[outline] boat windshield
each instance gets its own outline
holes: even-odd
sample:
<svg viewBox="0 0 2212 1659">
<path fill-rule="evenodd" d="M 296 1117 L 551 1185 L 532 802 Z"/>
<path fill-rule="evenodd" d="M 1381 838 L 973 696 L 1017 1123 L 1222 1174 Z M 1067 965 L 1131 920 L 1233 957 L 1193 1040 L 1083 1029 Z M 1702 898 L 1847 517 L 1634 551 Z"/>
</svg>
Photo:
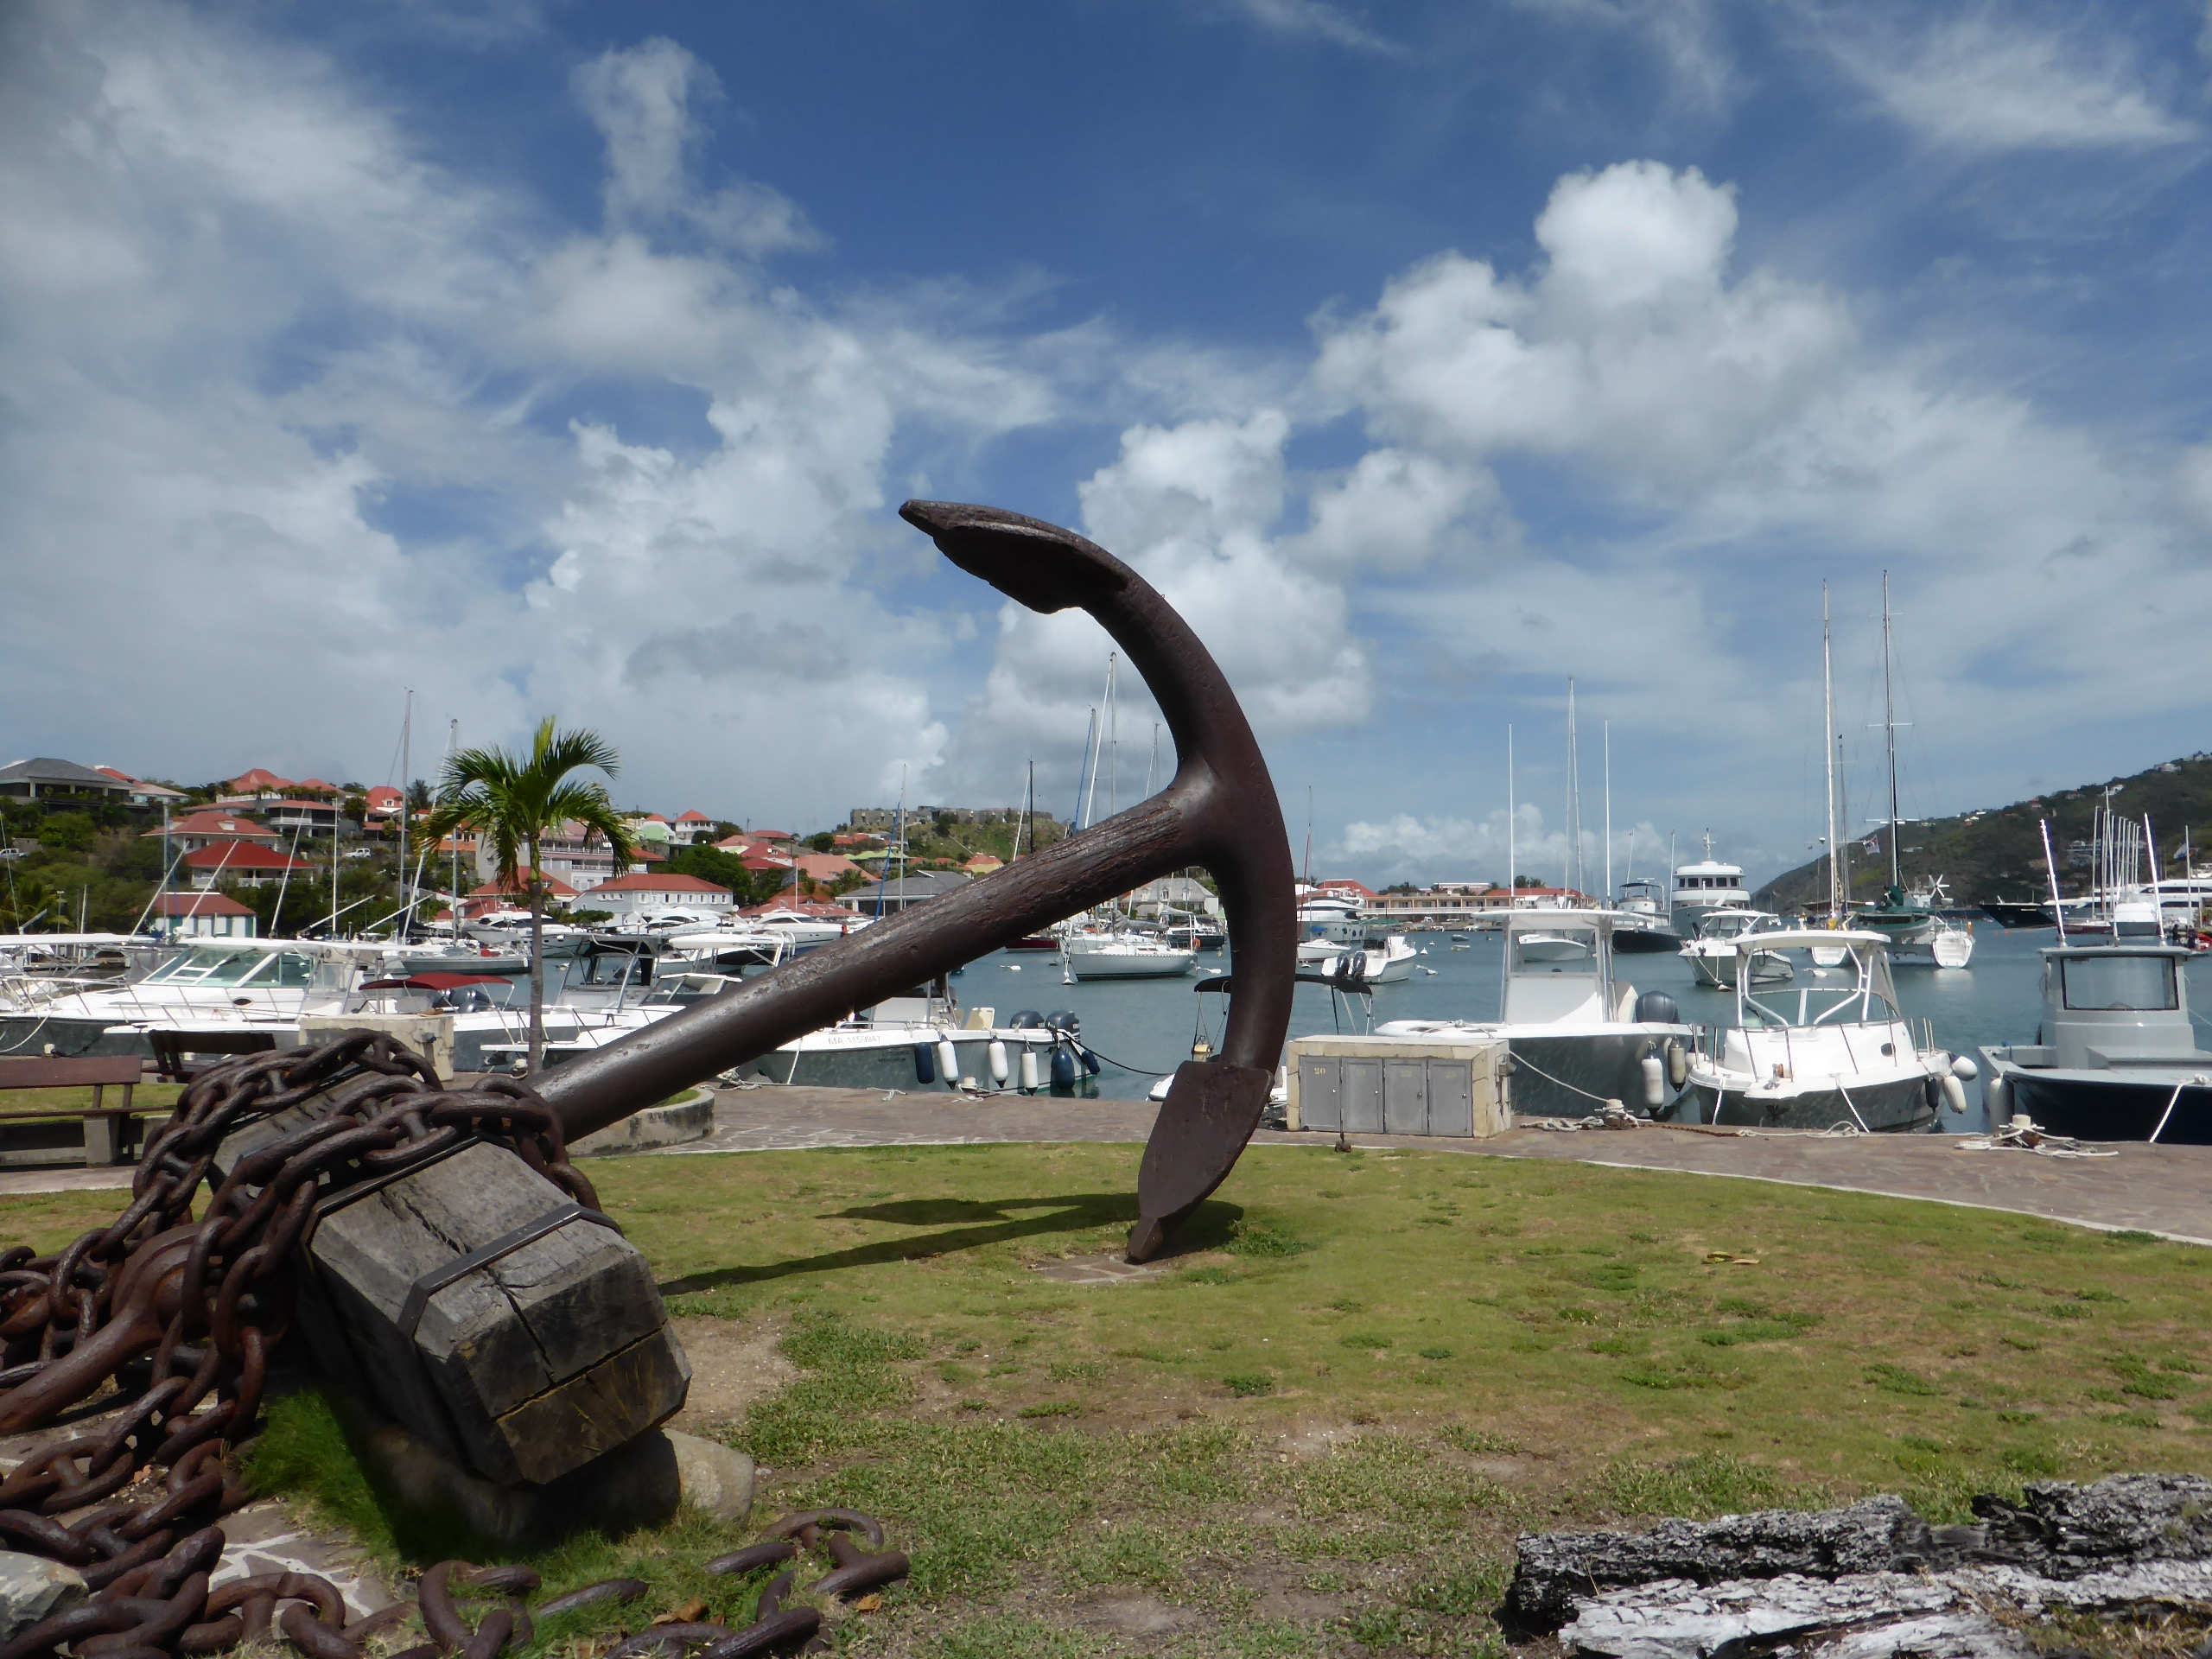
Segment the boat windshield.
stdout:
<svg viewBox="0 0 2212 1659">
<path fill-rule="evenodd" d="M 2160 956 L 2114 956 L 2061 961 L 2063 1006 L 2069 1009 L 2086 1011 L 2168 1011 L 2179 1007 L 2174 958 Z"/>
<path fill-rule="evenodd" d="M 268 953 L 248 950 L 194 950 L 156 969 L 143 982 L 188 985 L 227 986 L 238 984 L 270 960 Z"/>
</svg>

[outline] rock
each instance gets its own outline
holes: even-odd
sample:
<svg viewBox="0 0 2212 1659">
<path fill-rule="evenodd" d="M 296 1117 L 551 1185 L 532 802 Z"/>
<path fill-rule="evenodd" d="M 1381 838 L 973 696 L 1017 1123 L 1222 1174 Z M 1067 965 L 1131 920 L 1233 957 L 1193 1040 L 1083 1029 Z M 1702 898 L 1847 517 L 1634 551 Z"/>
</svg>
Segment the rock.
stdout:
<svg viewBox="0 0 2212 1659">
<path fill-rule="evenodd" d="M 22 1630 L 86 1598 L 87 1584 L 76 1570 L 38 1556 L 12 1552 L 0 1552 L 0 1642 L 10 1641 Z"/>
<path fill-rule="evenodd" d="M 754 1499 L 755 1468 L 753 1459 L 720 1444 L 677 1431 L 662 1431 L 674 1452 L 682 1500 L 722 1521 L 741 1522 L 749 1515 Z"/>
</svg>

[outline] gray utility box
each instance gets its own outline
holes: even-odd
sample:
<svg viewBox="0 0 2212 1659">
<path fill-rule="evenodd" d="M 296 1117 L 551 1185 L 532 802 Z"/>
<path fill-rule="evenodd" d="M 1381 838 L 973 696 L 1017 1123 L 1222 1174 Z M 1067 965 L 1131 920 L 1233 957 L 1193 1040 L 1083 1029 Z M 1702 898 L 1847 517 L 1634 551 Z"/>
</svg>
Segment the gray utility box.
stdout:
<svg viewBox="0 0 2212 1659">
<path fill-rule="evenodd" d="M 1493 1135 L 1512 1127 L 1506 1079 L 1508 1044 L 1503 1039 L 1446 1041 L 1419 1036 L 1395 1037 L 1370 1035 L 1304 1037 L 1291 1040 L 1287 1052 L 1287 1128 L 1300 1129 L 1469 1138 Z"/>
</svg>

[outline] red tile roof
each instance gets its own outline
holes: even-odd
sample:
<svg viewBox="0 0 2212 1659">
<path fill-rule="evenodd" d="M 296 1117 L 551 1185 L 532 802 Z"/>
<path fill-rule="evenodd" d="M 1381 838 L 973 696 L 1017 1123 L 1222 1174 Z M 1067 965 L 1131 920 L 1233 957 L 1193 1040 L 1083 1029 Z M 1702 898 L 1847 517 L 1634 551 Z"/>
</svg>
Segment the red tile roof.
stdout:
<svg viewBox="0 0 2212 1659">
<path fill-rule="evenodd" d="M 508 882 L 503 879 L 480 886 L 471 893 L 471 898 L 484 896 L 527 898 L 527 888 L 524 885 Z M 543 879 L 544 890 L 548 896 L 557 898 L 572 898 L 577 896 L 579 891 L 558 879 L 549 875 Z"/>
<path fill-rule="evenodd" d="M 166 833 L 174 836 L 215 836 L 219 838 L 278 840 L 278 832 L 265 828 L 240 815 L 203 810 L 173 822 Z M 159 839 L 164 832 L 158 829 L 143 832 L 141 838 Z"/>
<path fill-rule="evenodd" d="M 291 780 L 283 779 L 263 768 L 254 768 L 230 781 L 229 787 L 236 791 L 251 793 L 268 790 L 284 790 L 295 787 Z"/>
<path fill-rule="evenodd" d="M 688 810 L 678 816 L 675 822 L 678 823 L 705 823 L 714 822 L 696 810 Z"/>
<path fill-rule="evenodd" d="M 730 889 L 694 876 L 677 874 L 626 875 L 601 883 L 591 891 L 594 893 L 607 892 L 675 892 L 715 893 L 728 897 L 732 893 Z"/>
<path fill-rule="evenodd" d="M 184 866 L 196 872 L 251 873 L 260 874 L 310 870 L 316 867 L 305 861 L 294 859 L 276 849 L 243 841 L 231 841 L 201 848 L 186 855 Z"/>
</svg>

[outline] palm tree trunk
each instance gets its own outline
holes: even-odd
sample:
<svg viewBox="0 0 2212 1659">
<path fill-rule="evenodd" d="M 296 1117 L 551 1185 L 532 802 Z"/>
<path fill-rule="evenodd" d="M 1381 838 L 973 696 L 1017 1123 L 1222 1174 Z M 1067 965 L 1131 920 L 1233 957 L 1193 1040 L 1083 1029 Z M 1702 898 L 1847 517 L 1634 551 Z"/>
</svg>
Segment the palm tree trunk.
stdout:
<svg viewBox="0 0 2212 1659">
<path fill-rule="evenodd" d="M 543 883 L 538 839 L 531 837 L 531 991 L 528 1071 L 534 1077 L 543 1067 L 544 1045 L 543 938 Z"/>
</svg>

